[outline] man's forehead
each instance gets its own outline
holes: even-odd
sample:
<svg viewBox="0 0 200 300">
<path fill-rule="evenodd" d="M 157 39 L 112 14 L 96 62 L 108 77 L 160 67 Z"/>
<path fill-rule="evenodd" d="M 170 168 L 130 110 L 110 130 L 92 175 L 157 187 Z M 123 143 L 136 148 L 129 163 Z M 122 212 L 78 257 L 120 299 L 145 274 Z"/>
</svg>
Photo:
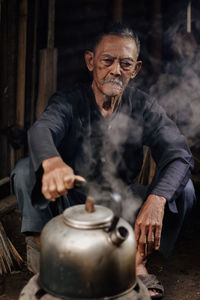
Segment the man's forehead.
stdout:
<svg viewBox="0 0 200 300">
<path fill-rule="evenodd" d="M 95 54 L 99 55 L 100 54 L 110 54 L 118 51 L 122 51 L 125 55 L 127 53 L 128 56 L 132 56 L 136 54 L 134 53 L 137 53 L 137 49 L 135 41 L 132 39 L 127 37 L 123 37 L 114 35 L 104 35 L 101 40 L 97 46 L 95 52 Z"/>
</svg>

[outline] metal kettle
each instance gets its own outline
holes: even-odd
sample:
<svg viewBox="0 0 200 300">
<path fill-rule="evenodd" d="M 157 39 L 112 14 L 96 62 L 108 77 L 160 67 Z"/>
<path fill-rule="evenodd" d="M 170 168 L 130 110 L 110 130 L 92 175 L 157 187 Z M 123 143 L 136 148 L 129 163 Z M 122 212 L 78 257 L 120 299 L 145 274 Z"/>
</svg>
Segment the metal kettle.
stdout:
<svg viewBox="0 0 200 300">
<path fill-rule="evenodd" d="M 116 218 L 113 212 L 109 208 L 99 205 L 93 205 L 88 199 L 85 205 L 77 205 L 66 209 L 63 214 L 56 217 L 46 224 L 41 234 L 40 267 L 40 271 L 39 282 L 41 287 L 49 293 L 58 297 L 81 298 L 111 298 L 128 293 L 136 285 L 135 266 L 136 244 L 133 230 L 130 224 L 121 218 Z"/>
</svg>

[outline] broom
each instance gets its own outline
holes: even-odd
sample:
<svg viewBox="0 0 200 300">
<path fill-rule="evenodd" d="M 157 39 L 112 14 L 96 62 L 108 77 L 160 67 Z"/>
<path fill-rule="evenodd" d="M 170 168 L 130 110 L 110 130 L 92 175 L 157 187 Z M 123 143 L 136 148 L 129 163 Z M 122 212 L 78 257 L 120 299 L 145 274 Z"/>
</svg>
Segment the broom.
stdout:
<svg viewBox="0 0 200 300">
<path fill-rule="evenodd" d="M 16 264 L 20 267 L 22 265 L 23 261 L 23 260 L 11 242 L 7 236 L 3 227 L 2 223 L 0 221 L 0 275 L 11 272 L 14 268 L 15 268 Z"/>
</svg>

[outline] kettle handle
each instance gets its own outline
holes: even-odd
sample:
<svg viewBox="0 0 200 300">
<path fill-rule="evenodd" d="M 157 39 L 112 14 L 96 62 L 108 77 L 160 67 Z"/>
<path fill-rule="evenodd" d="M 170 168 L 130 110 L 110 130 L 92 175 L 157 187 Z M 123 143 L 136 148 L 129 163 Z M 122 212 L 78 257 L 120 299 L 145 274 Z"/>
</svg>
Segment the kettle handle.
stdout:
<svg viewBox="0 0 200 300">
<path fill-rule="evenodd" d="M 85 195 L 86 196 L 88 195 L 89 189 L 89 184 L 85 181 L 83 181 L 76 179 L 74 181 L 74 190 L 76 190 L 76 191 L 81 193 Z"/>
</svg>

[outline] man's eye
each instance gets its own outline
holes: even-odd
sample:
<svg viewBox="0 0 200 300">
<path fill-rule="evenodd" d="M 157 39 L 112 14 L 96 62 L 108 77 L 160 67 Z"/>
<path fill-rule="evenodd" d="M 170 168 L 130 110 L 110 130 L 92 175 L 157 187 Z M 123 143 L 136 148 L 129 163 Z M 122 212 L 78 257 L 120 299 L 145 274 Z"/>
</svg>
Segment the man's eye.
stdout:
<svg viewBox="0 0 200 300">
<path fill-rule="evenodd" d="M 113 62 L 113 60 L 111 59 L 103 59 L 104 63 L 107 64 L 112 64 Z"/>
<path fill-rule="evenodd" d="M 124 68 L 129 68 L 133 65 L 131 63 L 127 62 L 121 62 L 121 67 Z"/>
</svg>

